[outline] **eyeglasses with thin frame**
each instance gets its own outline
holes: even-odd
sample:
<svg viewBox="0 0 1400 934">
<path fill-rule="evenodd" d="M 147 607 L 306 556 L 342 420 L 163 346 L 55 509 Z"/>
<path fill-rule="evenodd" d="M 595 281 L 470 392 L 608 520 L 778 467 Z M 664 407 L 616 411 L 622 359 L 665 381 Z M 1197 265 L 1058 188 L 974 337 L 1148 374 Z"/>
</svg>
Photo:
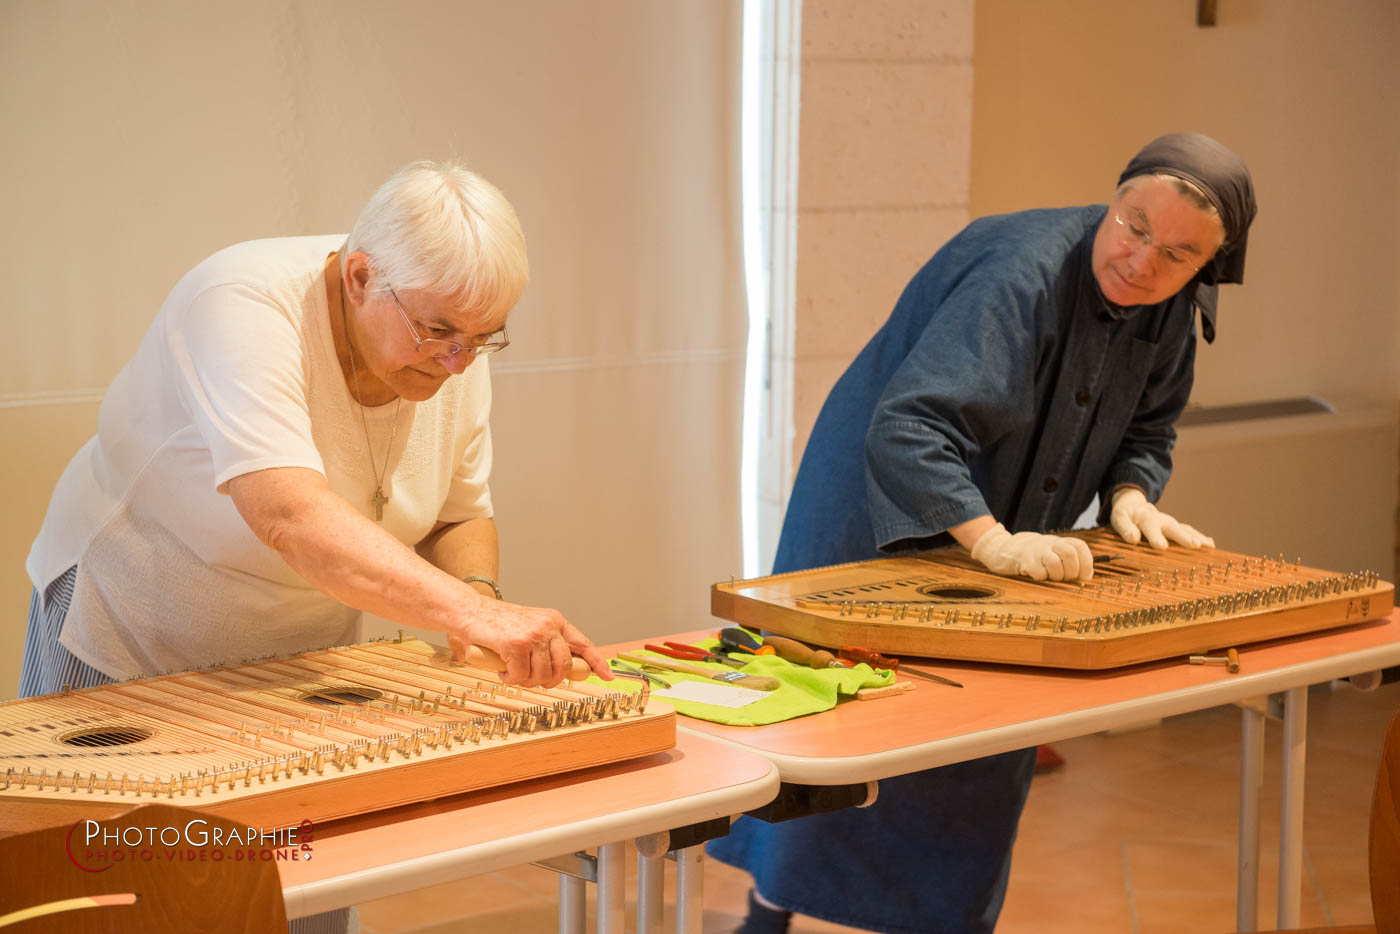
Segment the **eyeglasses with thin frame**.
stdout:
<svg viewBox="0 0 1400 934">
<path fill-rule="evenodd" d="M 1130 220 L 1126 220 L 1119 214 L 1115 212 L 1114 219 L 1119 226 L 1119 239 L 1127 245 L 1137 244 L 1152 250 L 1154 255 L 1162 258 L 1170 269 L 1186 269 L 1199 270 L 1202 264 L 1193 262 L 1176 249 L 1156 244 L 1151 233 Z"/>
<path fill-rule="evenodd" d="M 511 344 L 505 327 L 488 335 L 483 335 L 473 343 L 465 345 L 456 341 L 438 338 L 421 338 L 401 301 L 393 288 L 388 288 L 413 339 L 419 352 L 435 357 L 452 357 L 465 351 L 474 355 L 484 355 L 499 352 Z"/>
</svg>

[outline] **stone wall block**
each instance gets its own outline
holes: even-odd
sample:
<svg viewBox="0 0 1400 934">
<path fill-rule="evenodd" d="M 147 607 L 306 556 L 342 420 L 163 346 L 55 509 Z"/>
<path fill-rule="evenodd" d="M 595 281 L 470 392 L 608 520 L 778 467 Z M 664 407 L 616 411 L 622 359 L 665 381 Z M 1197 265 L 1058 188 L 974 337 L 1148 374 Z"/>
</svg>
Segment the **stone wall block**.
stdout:
<svg viewBox="0 0 1400 934">
<path fill-rule="evenodd" d="M 908 281 L 936 250 L 968 222 L 967 210 L 961 207 L 804 212 L 799 217 L 797 292 L 804 302 L 796 324 L 795 347 L 798 358 L 836 354 L 853 358 L 888 316 Z"/>
<path fill-rule="evenodd" d="M 947 205 L 966 203 L 969 184 L 972 75 L 971 65 L 905 64 L 818 61 L 804 64 L 799 195 L 801 209 Z"/>
<path fill-rule="evenodd" d="M 973 3 L 969 0 L 942 3 L 935 0 L 866 0 L 857 4 L 846 0 L 808 0 L 803 7 L 803 55 L 808 58 L 848 58 L 937 60 L 942 59 L 971 60 L 973 41 Z"/>
</svg>

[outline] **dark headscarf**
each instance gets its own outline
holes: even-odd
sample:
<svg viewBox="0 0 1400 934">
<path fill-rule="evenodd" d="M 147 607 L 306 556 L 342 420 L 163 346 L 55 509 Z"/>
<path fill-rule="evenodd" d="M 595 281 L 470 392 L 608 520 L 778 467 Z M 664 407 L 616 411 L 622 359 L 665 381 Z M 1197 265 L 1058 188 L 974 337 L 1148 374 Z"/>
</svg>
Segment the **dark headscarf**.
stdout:
<svg viewBox="0 0 1400 934">
<path fill-rule="evenodd" d="M 1146 174 L 1166 174 L 1182 178 L 1199 187 L 1218 211 L 1225 231 L 1224 242 L 1212 259 L 1205 264 L 1185 289 L 1202 313 L 1203 334 L 1208 342 L 1214 339 L 1217 302 L 1217 286 L 1222 283 L 1243 283 L 1248 231 L 1257 211 L 1250 172 L 1240 157 L 1214 139 L 1198 133 L 1175 133 L 1160 137 L 1147 145 L 1131 160 L 1119 179 L 1118 185 L 1133 177 Z"/>
</svg>

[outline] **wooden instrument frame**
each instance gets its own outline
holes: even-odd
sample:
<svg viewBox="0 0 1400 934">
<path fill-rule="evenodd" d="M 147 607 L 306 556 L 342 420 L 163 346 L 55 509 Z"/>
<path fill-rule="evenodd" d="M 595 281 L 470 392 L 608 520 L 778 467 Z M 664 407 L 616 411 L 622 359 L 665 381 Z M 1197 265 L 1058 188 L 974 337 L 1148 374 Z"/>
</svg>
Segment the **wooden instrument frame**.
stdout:
<svg viewBox="0 0 1400 934">
<path fill-rule="evenodd" d="M 642 694 L 583 684 L 527 689 L 501 685 L 496 672 L 453 664 L 442 650 L 413 639 L 328 649 L 243 665 L 158 676 L 0 704 L 0 835 L 156 802 L 182 805 L 265 829 L 338 818 L 662 752 L 675 745 L 675 710 Z M 95 753 L 68 745 L 76 730 L 105 735 L 126 730 L 151 734 Z M 103 774 L 90 768 L 95 755 L 110 756 L 111 770 Z M 182 754 L 217 767 L 182 767 Z M 84 760 L 89 766 L 69 772 L 63 765 Z M 351 693 L 368 699 L 326 703 Z"/>
<path fill-rule="evenodd" d="M 1276 559 L 1249 556 L 1213 548 L 1155 550 L 1146 545 L 1129 545 L 1104 529 L 1067 533 L 1086 540 L 1095 556 L 1097 574 L 1088 584 L 1034 581 L 991 574 L 958 547 L 715 584 L 710 591 L 713 616 L 831 648 L 852 644 L 882 653 L 1074 669 L 1107 669 L 1174 656 L 1198 653 L 1382 618 L 1393 608 L 1393 586 L 1372 573 L 1338 574 Z"/>
</svg>

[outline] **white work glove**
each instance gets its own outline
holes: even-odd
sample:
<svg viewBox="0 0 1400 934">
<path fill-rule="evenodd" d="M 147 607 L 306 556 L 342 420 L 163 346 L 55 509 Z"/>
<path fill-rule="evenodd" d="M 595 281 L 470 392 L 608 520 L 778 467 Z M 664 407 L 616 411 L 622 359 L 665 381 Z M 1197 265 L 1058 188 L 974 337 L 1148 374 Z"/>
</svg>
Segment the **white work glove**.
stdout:
<svg viewBox="0 0 1400 934">
<path fill-rule="evenodd" d="M 971 556 L 994 573 L 1009 576 L 1022 575 L 1037 581 L 1049 580 L 1089 580 L 1093 573 L 1093 558 L 1087 544 L 1079 539 L 1031 532 L 1009 533 L 1000 522 L 978 538 L 971 551 Z"/>
<path fill-rule="evenodd" d="M 1190 526 L 1159 510 L 1147 500 L 1142 490 L 1132 486 L 1121 486 L 1113 493 L 1110 520 L 1111 526 L 1123 540 L 1131 544 L 1137 544 L 1145 538 L 1148 544 L 1157 549 L 1167 549 L 1169 540 L 1190 549 L 1215 545 L 1214 540 Z"/>
</svg>

